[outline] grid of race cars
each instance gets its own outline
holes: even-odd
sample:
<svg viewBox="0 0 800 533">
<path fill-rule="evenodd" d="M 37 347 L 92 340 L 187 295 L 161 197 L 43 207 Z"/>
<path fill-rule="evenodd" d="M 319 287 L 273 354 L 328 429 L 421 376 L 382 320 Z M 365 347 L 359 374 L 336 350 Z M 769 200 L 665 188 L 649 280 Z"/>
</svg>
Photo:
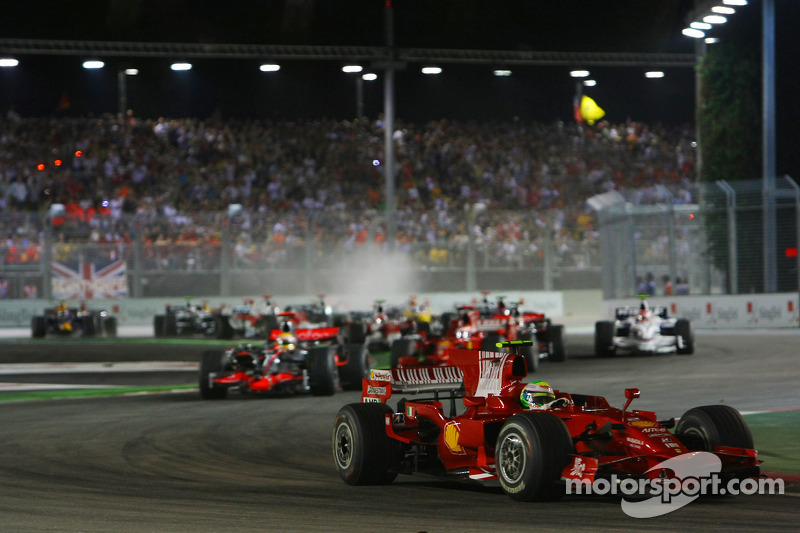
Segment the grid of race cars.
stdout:
<svg viewBox="0 0 800 533">
<path fill-rule="evenodd" d="M 156 338 L 187 335 L 243 341 L 227 348 L 206 350 L 199 365 L 199 388 L 202 399 L 219 401 L 233 389 L 243 394 L 298 393 L 329 396 L 340 390 L 362 391 L 361 401 L 342 406 L 333 424 L 332 443 L 334 465 L 346 485 L 388 484 L 400 474 L 424 473 L 483 483 L 496 481 L 513 500 L 552 501 L 564 495 L 564 483 L 587 485 L 599 480 L 626 479 L 655 482 L 675 478 L 680 472 L 663 465 L 707 454 L 717 462 L 719 477 L 738 480 L 757 478 L 761 471 L 750 431 L 742 415 L 728 405 L 694 407 L 676 421 L 659 419 L 655 413 L 628 409 L 641 392 L 626 388 L 624 408 L 612 407 L 605 398 L 555 390 L 540 381 L 533 397 L 524 378 L 537 371 L 540 361 L 563 362 L 567 357 L 564 328 L 540 313 L 484 292 L 481 299 L 454 304 L 453 310 L 436 315 L 412 296 L 407 304 L 390 306 L 377 300 L 370 311 L 335 312 L 322 297 L 308 305 L 279 307 L 270 295 L 245 300 L 241 305 L 216 309 L 187 300 L 185 305 L 167 308 L 152 320 Z M 614 318 L 595 323 L 595 356 L 608 357 L 622 352 L 691 355 L 694 351 L 694 333 L 689 320 L 669 316 L 666 309 L 641 300 L 637 305 L 616 308 Z M 32 319 L 32 336 L 61 335 L 116 336 L 116 321 L 107 311 L 68 307 L 63 303 Z M 389 369 L 373 368 L 371 353 L 389 352 Z"/>
</svg>

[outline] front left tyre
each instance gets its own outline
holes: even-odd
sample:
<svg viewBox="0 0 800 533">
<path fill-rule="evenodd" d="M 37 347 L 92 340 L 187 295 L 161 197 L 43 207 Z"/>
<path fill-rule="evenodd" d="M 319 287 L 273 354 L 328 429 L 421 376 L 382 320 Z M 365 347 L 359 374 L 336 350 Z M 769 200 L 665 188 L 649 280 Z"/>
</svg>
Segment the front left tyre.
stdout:
<svg viewBox="0 0 800 533">
<path fill-rule="evenodd" d="M 523 501 L 556 501 L 565 495 L 565 488 L 559 481 L 563 470 L 569 461 L 569 455 L 573 449 L 572 439 L 563 421 L 555 415 L 548 413 L 520 413 L 507 420 L 501 430 L 497 439 L 495 462 L 498 479 L 504 492 L 514 500 Z"/>
<path fill-rule="evenodd" d="M 201 397 L 208 400 L 221 399 L 227 397 L 227 388 L 223 387 L 215 386 L 212 380 L 212 374 L 224 371 L 226 359 L 224 352 L 216 350 L 209 350 L 203 353 L 199 369 L 199 385 Z"/>
<path fill-rule="evenodd" d="M 749 427 L 741 414 L 735 409 L 726 405 L 709 405 L 692 408 L 681 417 L 675 431 L 675 435 L 689 450 L 712 452 L 716 446 L 724 446 L 753 449 L 753 438 Z"/>
</svg>

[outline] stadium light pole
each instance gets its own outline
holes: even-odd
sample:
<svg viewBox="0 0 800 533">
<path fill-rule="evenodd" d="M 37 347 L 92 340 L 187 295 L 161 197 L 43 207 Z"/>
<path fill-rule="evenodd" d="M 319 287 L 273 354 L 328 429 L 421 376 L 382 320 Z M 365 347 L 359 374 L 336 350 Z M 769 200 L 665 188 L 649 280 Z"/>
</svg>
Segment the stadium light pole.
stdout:
<svg viewBox="0 0 800 533">
<path fill-rule="evenodd" d="M 392 0 L 385 0 L 385 21 L 386 43 L 389 57 L 386 62 L 384 88 L 384 119 L 385 169 L 385 205 L 386 227 L 386 240 L 389 252 L 393 252 L 395 248 L 396 230 L 395 212 L 394 153 L 393 137 L 394 123 L 394 87 L 395 57 L 396 51 L 394 47 Z"/>
<path fill-rule="evenodd" d="M 776 177 L 775 118 L 776 103 L 775 98 L 775 13 L 774 0 L 762 0 L 762 83 L 763 101 L 762 105 L 763 151 L 762 162 L 764 210 L 764 276 L 765 292 L 774 294 L 777 290 L 777 254 L 776 229 L 775 184 Z"/>
</svg>

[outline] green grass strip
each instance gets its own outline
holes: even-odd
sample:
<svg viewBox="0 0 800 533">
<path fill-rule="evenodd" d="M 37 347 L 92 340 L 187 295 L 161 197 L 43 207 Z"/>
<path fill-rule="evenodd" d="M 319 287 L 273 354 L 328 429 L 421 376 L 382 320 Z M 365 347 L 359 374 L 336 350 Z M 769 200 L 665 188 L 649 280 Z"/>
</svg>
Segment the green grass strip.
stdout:
<svg viewBox="0 0 800 533">
<path fill-rule="evenodd" d="M 759 459 L 765 462 L 761 465 L 763 471 L 793 474 L 800 474 L 800 409 L 795 410 L 752 414 L 744 416 L 752 433 L 755 447 L 759 453 Z"/>
<path fill-rule="evenodd" d="M 239 344 L 263 344 L 265 340 L 253 339 L 238 339 L 228 340 L 193 338 L 126 338 L 124 337 L 112 338 L 47 337 L 48 338 L 34 339 L 30 338 L 26 339 L 0 339 L 0 343 L 27 344 L 56 345 L 60 346 L 67 343 L 84 344 L 125 344 L 152 345 L 156 344 L 161 345 L 198 345 L 221 346 L 235 346 Z"/>
<path fill-rule="evenodd" d="M 65 399 L 70 398 L 112 396 L 139 393 L 153 393 L 170 391 L 175 390 L 189 390 L 196 389 L 197 385 L 176 385 L 170 386 L 130 387 L 103 388 L 95 389 L 78 389 L 39 391 L 0 394 L 0 402 Z"/>
</svg>

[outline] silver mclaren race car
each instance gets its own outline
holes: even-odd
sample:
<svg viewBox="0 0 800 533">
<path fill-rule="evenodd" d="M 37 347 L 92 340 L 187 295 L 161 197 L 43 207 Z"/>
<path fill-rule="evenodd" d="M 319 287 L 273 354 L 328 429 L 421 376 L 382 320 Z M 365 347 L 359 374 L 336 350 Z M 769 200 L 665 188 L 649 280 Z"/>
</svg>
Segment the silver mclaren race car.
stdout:
<svg viewBox="0 0 800 533">
<path fill-rule="evenodd" d="M 595 355 L 602 357 L 614 356 L 618 351 L 630 353 L 646 353 L 651 354 L 674 353 L 688 355 L 694 353 L 694 333 L 689 319 L 669 317 L 665 306 L 649 306 L 647 300 L 643 300 L 639 306 L 623 306 L 615 309 L 615 321 L 598 321 L 595 325 Z"/>
</svg>

